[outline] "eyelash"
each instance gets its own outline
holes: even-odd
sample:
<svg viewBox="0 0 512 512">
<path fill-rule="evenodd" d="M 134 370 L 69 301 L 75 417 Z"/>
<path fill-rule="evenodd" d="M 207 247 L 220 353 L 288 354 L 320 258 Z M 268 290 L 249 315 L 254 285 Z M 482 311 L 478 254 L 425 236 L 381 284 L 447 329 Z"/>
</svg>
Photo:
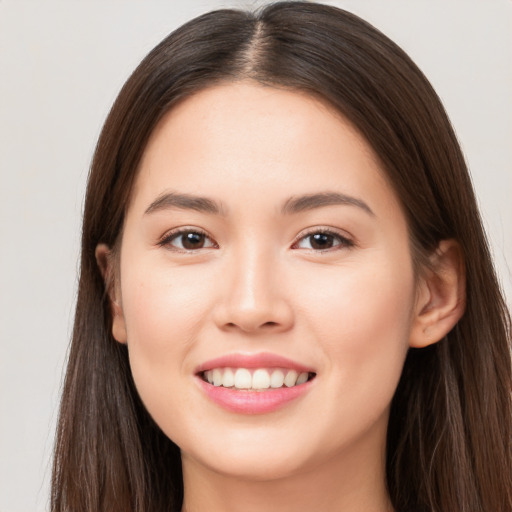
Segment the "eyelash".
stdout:
<svg viewBox="0 0 512 512">
<path fill-rule="evenodd" d="M 292 247 L 296 246 L 299 242 L 312 236 L 317 234 L 326 235 L 330 236 L 338 240 L 339 244 L 331 248 L 315 250 L 316 249 L 308 249 L 318 253 L 325 253 L 330 251 L 350 248 L 354 246 L 354 242 L 345 236 L 342 235 L 338 232 L 329 228 L 314 228 L 304 233 L 293 243 Z"/>
<path fill-rule="evenodd" d="M 354 246 L 355 244 L 352 240 L 329 228 L 315 228 L 304 233 L 293 242 L 292 247 L 293 248 L 303 240 L 316 234 L 327 235 L 337 239 L 339 243 L 331 248 L 325 249 L 307 249 L 316 253 L 324 253 L 334 251 L 332 250 L 348 249 Z M 197 228 L 180 228 L 167 233 L 158 243 L 158 245 L 164 247 L 168 247 L 173 251 L 181 253 L 189 254 L 205 248 L 203 247 L 196 249 L 184 249 L 173 247 L 170 245 L 172 241 L 187 233 L 201 235 L 211 240 L 213 244 L 211 247 L 206 247 L 206 249 L 213 248 L 218 248 L 218 246 L 208 234 L 208 233 L 201 229 Z"/>
<path fill-rule="evenodd" d="M 180 228 L 167 233 L 158 243 L 159 246 L 166 247 L 170 247 L 171 241 L 182 236 L 187 233 L 196 234 L 202 235 L 210 239 L 212 238 L 204 231 L 198 228 Z M 195 250 L 191 250 L 183 249 L 173 247 L 170 249 L 176 252 L 187 253 L 197 252 Z M 214 244 L 214 248 L 218 247 L 218 245 Z"/>
</svg>

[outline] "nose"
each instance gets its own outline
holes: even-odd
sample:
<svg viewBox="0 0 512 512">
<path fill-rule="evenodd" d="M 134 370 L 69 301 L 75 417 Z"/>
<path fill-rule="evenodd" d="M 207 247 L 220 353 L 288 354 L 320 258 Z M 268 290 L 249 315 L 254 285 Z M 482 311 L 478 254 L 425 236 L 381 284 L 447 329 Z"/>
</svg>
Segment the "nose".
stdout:
<svg viewBox="0 0 512 512">
<path fill-rule="evenodd" d="M 292 327 L 294 320 L 294 316 L 291 304 L 286 292 L 285 276 L 279 272 L 279 265 L 269 252 L 259 249 L 246 248 L 242 254 L 238 253 L 227 263 L 220 288 L 219 300 L 215 308 L 214 316 L 217 326 L 223 330 L 238 330 L 248 333 L 267 333 L 284 332 Z"/>
</svg>

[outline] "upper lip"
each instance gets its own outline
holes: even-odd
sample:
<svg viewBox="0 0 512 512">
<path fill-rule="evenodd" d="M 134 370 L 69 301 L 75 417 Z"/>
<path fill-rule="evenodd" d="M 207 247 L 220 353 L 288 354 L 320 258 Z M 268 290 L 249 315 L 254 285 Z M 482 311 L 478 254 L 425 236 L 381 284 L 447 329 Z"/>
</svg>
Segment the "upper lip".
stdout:
<svg viewBox="0 0 512 512">
<path fill-rule="evenodd" d="M 277 354 L 269 353 L 246 354 L 238 353 L 232 353 L 205 362 L 201 364 L 196 368 L 195 373 L 199 373 L 216 368 L 224 368 L 228 367 L 235 368 L 268 368 L 277 367 L 291 369 L 301 372 L 315 372 L 312 368 Z"/>
</svg>

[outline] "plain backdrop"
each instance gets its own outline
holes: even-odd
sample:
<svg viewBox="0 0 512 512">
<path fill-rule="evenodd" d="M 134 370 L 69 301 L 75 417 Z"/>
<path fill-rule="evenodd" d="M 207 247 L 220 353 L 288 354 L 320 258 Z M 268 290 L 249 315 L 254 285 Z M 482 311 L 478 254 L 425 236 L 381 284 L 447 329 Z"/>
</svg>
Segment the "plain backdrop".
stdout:
<svg viewBox="0 0 512 512">
<path fill-rule="evenodd" d="M 0 512 L 40 512 L 48 509 L 50 463 L 59 396 L 73 317 L 83 195 L 90 159 L 105 116 L 125 79 L 145 54 L 169 32 L 193 16 L 217 7 L 252 7 L 265 3 L 245 1 L 106 1 L 0 0 Z M 512 3 L 508 0 L 415 0 L 349 0 L 329 2 L 357 13 L 382 30 L 404 48 L 428 76 L 445 104 L 468 161 L 499 273 L 510 305 L 512 297 L 512 171 Z"/>
</svg>

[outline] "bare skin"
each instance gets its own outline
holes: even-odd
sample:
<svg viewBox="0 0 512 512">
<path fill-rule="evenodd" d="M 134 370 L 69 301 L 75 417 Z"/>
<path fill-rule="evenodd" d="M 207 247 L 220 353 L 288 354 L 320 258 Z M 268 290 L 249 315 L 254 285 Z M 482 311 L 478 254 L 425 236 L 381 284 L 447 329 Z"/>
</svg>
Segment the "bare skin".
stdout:
<svg viewBox="0 0 512 512">
<path fill-rule="evenodd" d="M 111 291 L 114 338 L 128 345 L 134 381 L 145 405 L 159 426 L 182 450 L 185 494 L 183 512 L 339 511 L 350 512 L 387 512 L 392 510 L 385 484 L 385 443 L 390 404 L 409 346 L 422 347 L 440 340 L 462 315 L 463 277 L 457 244 L 445 240 L 432 257 L 433 270 L 414 276 L 406 221 L 399 203 L 370 147 L 349 123 L 323 103 L 303 94 L 242 82 L 213 87 L 188 98 L 162 118 L 145 150 L 124 225 L 117 282 Z M 204 393 L 196 368 L 207 361 L 230 354 L 254 355 L 265 352 L 283 356 L 315 370 L 308 392 L 271 412 L 250 414 L 225 409 Z M 105 274 L 114 271 L 107 246 L 97 247 L 97 260 Z M 309 201 L 295 199 L 314 195 Z"/>
</svg>

